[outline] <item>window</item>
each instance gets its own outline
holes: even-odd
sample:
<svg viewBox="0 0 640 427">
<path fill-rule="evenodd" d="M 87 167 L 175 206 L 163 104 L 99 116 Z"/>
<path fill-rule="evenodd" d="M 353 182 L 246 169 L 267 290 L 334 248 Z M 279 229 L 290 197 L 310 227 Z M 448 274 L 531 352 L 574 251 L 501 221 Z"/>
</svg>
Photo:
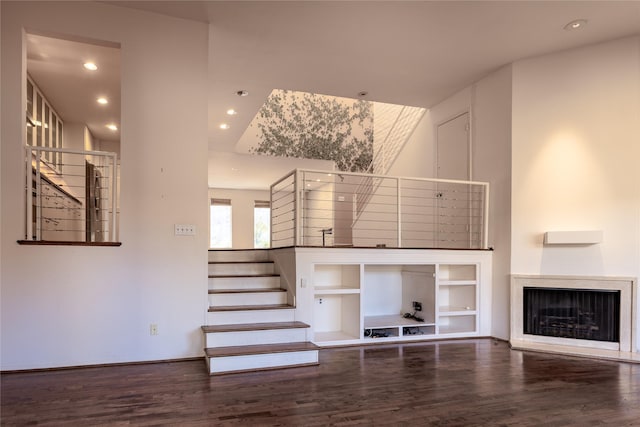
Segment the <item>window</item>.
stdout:
<svg viewBox="0 0 640 427">
<path fill-rule="evenodd" d="M 232 248 L 232 208 L 230 199 L 211 199 L 210 214 L 210 248 Z"/>
<path fill-rule="evenodd" d="M 270 248 L 270 201 L 254 201 L 254 248 Z"/>
</svg>

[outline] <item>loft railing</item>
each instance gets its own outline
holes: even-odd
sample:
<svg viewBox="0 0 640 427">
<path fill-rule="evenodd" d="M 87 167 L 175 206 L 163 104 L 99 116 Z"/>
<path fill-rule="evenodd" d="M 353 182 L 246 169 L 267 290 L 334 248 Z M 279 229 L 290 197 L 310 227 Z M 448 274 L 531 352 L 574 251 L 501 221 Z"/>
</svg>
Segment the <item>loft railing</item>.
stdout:
<svg viewBox="0 0 640 427">
<path fill-rule="evenodd" d="M 271 186 L 271 247 L 300 246 L 332 246 L 422 248 L 487 249 L 489 184 L 484 182 L 397 177 L 356 173 L 303 170 L 297 169 L 279 180 Z"/>
<path fill-rule="evenodd" d="M 26 146 L 25 168 L 26 186 L 26 220 L 25 239 L 35 241 L 94 242 L 117 242 L 117 153 Z"/>
</svg>

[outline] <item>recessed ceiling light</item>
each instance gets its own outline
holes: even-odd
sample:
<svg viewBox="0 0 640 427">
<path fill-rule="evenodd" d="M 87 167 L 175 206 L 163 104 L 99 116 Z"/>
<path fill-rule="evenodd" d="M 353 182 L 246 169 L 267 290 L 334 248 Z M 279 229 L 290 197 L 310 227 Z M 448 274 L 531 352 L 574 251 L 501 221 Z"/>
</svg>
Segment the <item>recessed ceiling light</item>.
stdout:
<svg viewBox="0 0 640 427">
<path fill-rule="evenodd" d="M 244 90 L 240 90 L 236 92 L 237 95 L 243 97 L 248 96 L 248 91 Z"/>
<path fill-rule="evenodd" d="M 228 124 L 224 123 L 223 123 L 219 125 L 219 128 L 224 130 L 229 129 L 230 126 Z"/>
<path fill-rule="evenodd" d="M 110 124 L 106 125 L 107 128 L 113 131 L 117 131 L 118 129 L 117 125 L 113 124 Z"/>
<path fill-rule="evenodd" d="M 565 25 L 564 28 L 565 30 L 570 31 L 580 29 L 586 26 L 587 22 L 587 20 L 583 19 L 578 19 L 573 21 L 572 21 Z"/>
<path fill-rule="evenodd" d="M 237 113 L 237 111 L 233 109 L 229 109 L 225 112 L 229 115 L 236 115 Z"/>
<path fill-rule="evenodd" d="M 368 92 L 366 91 L 361 91 L 357 93 L 358 97 L 366 97 L 368 94 Z"/>
<path fill-rule="evenodd" d="M 94 71 L 98 68 L 96 64 L 92 62 L 87 62 L 83 64 L 84 68 L 88 70 Z"/>
<path fill-rule="evenodd" d="M 108 100 L 104 97 L 101 97 L 97 99 L 97 103 L 102 104 L 100 105 L 104 105 L 108 104 Z"/>
</svg>

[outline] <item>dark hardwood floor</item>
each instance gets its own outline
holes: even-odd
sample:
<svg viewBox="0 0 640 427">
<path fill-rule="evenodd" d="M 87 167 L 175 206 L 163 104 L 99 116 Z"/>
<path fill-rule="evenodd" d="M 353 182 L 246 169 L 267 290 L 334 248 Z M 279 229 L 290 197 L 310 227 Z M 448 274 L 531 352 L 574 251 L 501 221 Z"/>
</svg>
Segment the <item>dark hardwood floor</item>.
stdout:
<svg viewBox="0 0 640 427">
<path fill-rule="evenodd" d="M 320 350 L 320 366 L 209 377 L 204 362 L 196 361 L 3 374 L 1 378 L 1 425 L 12 425 L 242 425 L 247 426 L 280 425 L 318 426 L 324 425 L 491 426 L 588 426 L 599 425 L 622 426 L 640 425 L 640 365 L 558 356 L 509 350 L 507 343 L 486 339 L 328 349 Z"/>
</svg>

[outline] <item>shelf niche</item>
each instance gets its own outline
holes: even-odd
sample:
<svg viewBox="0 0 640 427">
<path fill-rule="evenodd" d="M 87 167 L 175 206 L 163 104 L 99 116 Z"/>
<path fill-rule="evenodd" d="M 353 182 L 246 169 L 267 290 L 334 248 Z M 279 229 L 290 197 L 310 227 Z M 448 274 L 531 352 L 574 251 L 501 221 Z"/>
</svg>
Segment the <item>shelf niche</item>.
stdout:
<svg viewBox="0 0 640 427">
<path fill-rule="evenodd" d="M 314 290 L 314 299 L 313 312 L 315 341 L 320 342 L 357 340 L 362 338 L 360 327 L 361 320 L 360 301 L 360 278 L 361 266 L 357 264 L 315 264 L 313 278 Z"/>
<path fill-rule="evenodd" d="M 362 305 L 364 316 L 363 326 L 365 339 L 394 338 L 411 335 L 435 334 L 435 265 L 365 265 L 364 270 Z M 414 314 L 413 301 L 421 302 L 422 310 L 414 313 L 418 317 L 424 318 L 423 322 L 410 318 L 404 317 L 405 314 Z"/>
</svg>

